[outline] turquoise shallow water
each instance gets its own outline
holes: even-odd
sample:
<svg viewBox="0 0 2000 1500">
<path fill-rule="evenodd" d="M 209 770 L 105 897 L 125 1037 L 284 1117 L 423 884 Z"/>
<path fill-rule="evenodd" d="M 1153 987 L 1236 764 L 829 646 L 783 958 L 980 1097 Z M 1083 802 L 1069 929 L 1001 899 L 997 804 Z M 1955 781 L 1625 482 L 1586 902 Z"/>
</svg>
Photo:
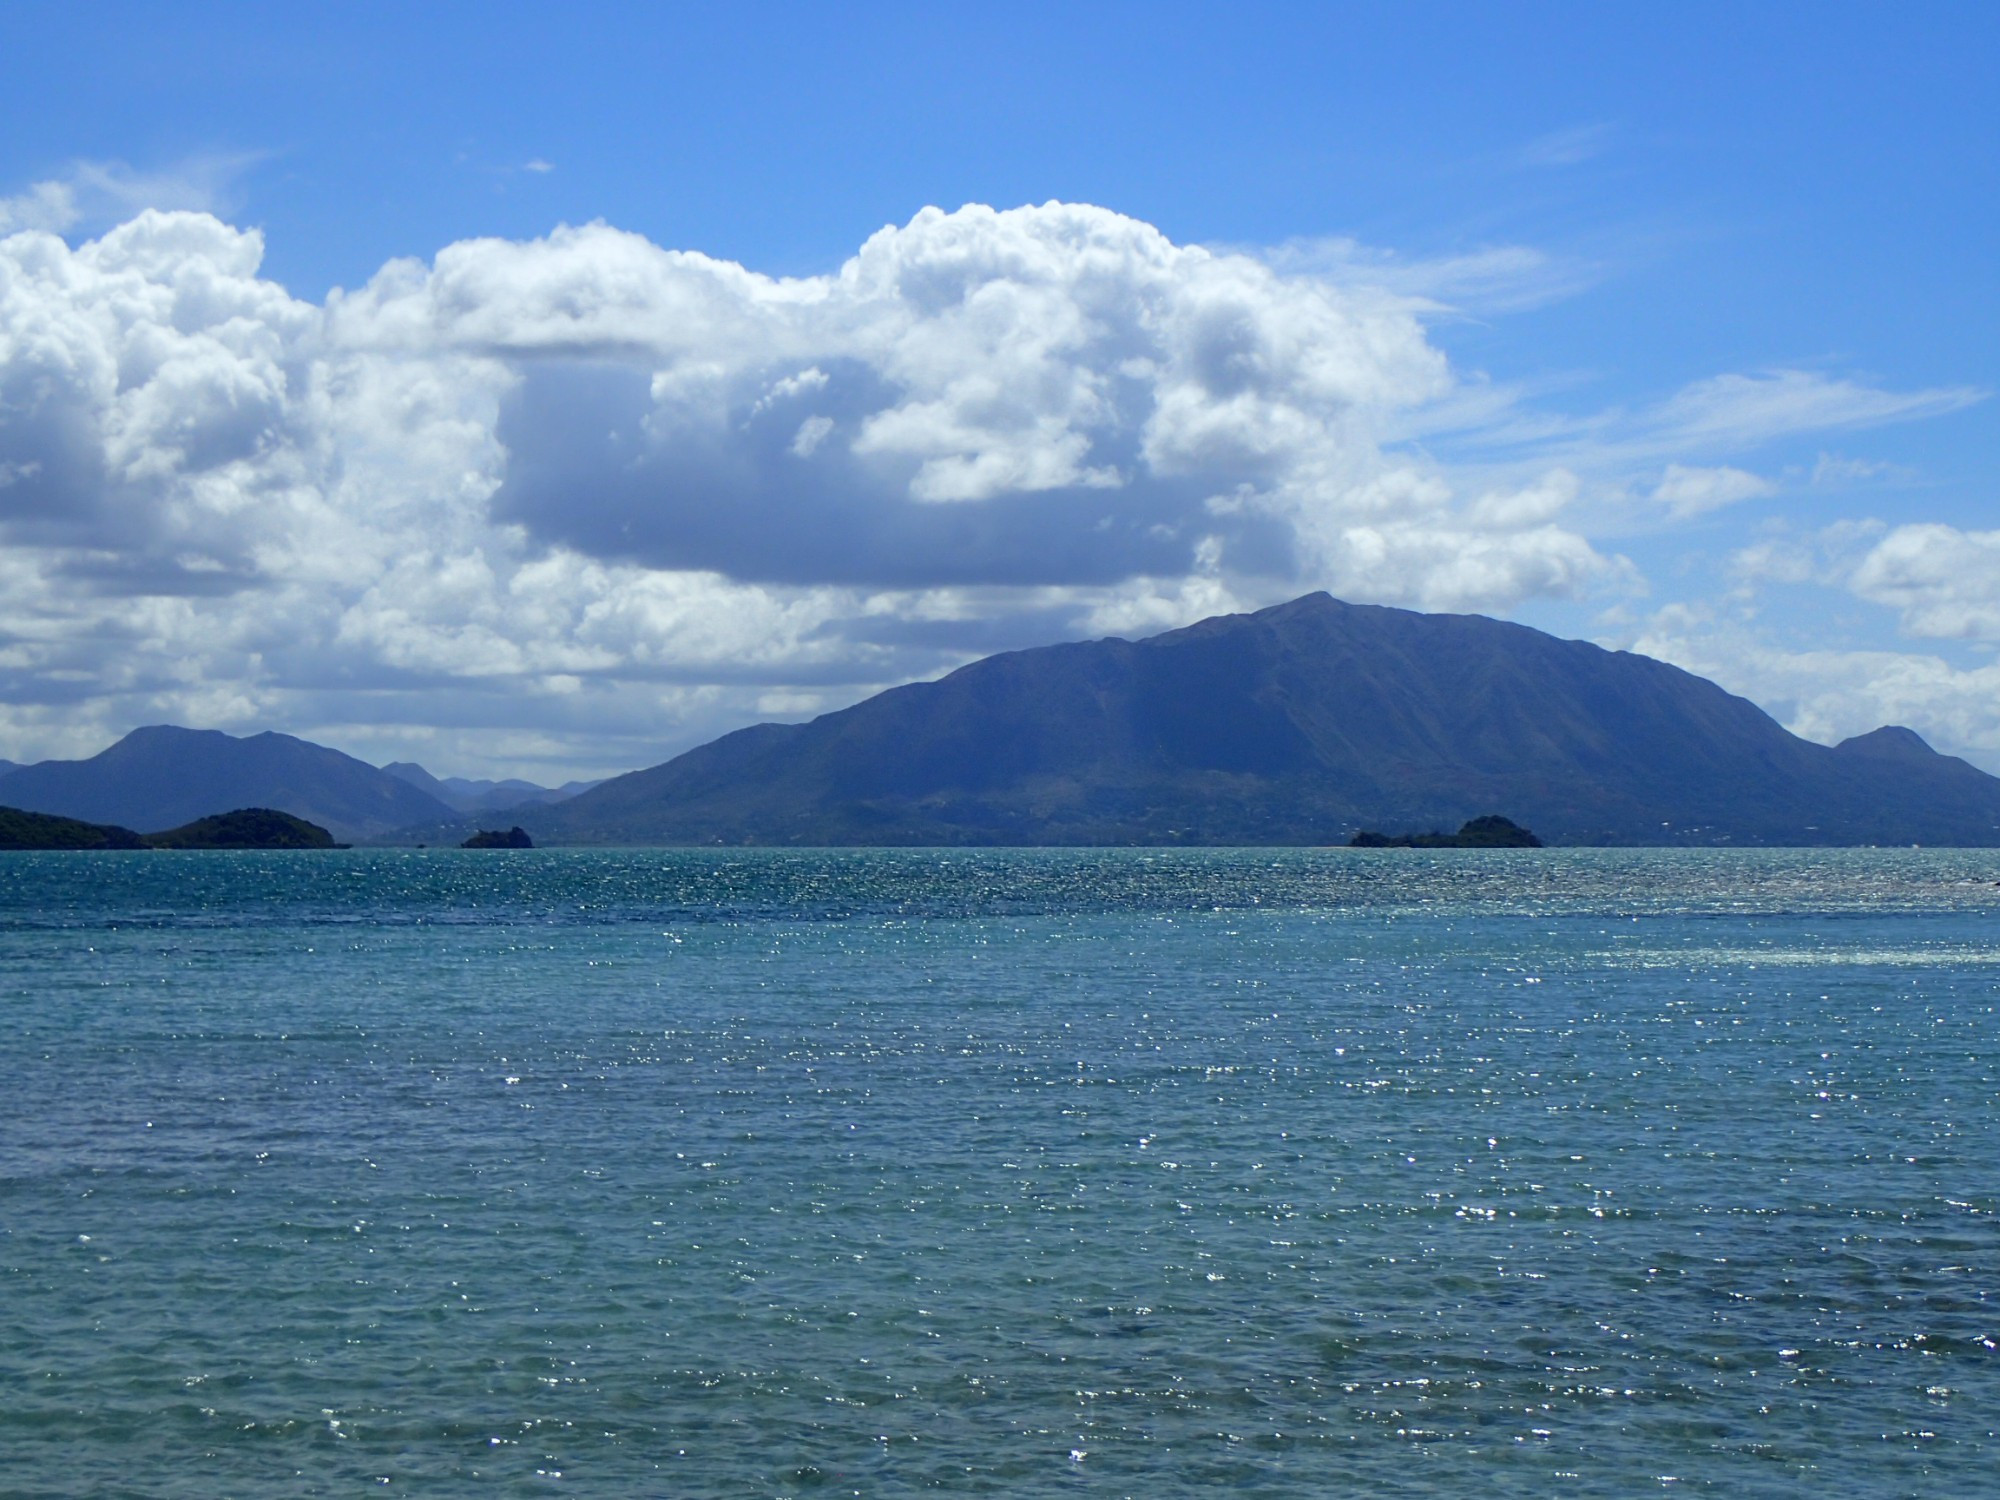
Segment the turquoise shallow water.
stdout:
<svg viewBox="0 0 2000 1500">
<path fill-rule="evenodd" d="M 335 854 L 0 855 L 0 1488 L 12 1495 L 493 1495 L 1105 1494 L 1992 1494 L 2000 1393 L 2000 852 L 907 852 L 807 853 L 346 851 Z"/>
</svg>

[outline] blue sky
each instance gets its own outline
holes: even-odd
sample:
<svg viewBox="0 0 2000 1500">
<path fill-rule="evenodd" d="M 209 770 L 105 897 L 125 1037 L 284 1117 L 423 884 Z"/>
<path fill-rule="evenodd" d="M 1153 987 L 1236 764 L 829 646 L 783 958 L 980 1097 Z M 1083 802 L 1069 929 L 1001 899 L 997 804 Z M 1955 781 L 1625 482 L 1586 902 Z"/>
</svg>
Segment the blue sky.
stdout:
<svg viewBox="0 0 2000 1500">
<path fill-rule="evenodd" d="M 141 721 L 280 728 L 446 773 L 563 776 L 640 765 L 740 722 L 814 712 L 997 646 L 1154 628 L 1319 587 L 1391 604 L 1480 610 L 1670 657 L 1755 698 L 1802 732 L 1829 739 L 1893 718 L 2000 770 L 2000 435 L 1999 13 L 1984 5 L 1205 7 L 1083 7 L 286 7 L 15 7 L 1 25 L 0 228 L 58 236 L 75 265 L 23 249 L 0 317 L 17 393 L 99 361 L 63 400 L 15 397 L 1 440 L 0 518 L 17 605 L 0 624 L 0 756 L 85 753 Z M 807 325 L 723 278 L 690 291 L 651 246 L 782 278 L 833 278 L 882 228 L 970 204 L 1008 210 L 1057 201 L 1110 211 L 1109 221 L 946 219 L 882 249 L 900 290 Z M 1136 347 L 1162 327 L 1193 328 L 1221 299 L 1251 321 L 1261 408 L 1226 383 L 1170 376 L 1194 344 Z M 1021 321 L 971 334 L 911 292 L 951 257 Z M 115 237 L 147 210 L 207 214 L 239 238 Z M 1085 238 L 1119 263 L 1136 323 L 1122 328 L 1073 248 Z M 1076 314 L 1105 336 L 1024 351 L 1035 320 Z M 561 224 L 623 231 L 530 252 Z M 984 369 L 1062 396 L 977 391 Z M 127 400 L 134 359 L 160 375 Z M 169 333 L 132 335 L 135 305 Z M 189 266 L 229 287 L 192 295 Z"/>
</svg>

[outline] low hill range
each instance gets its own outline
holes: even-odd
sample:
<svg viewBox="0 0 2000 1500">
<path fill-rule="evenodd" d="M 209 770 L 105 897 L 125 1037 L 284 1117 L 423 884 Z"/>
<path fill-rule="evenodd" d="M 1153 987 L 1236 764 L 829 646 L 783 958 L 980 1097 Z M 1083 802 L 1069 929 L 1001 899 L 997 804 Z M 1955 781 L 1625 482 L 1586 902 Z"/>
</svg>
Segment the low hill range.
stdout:
<svg viewBox="0 0 2000 1500">
<path fill-rule="evenodd" d="M 326 829 L 283 812 L 262 808 L 246 808 L 198 819 L 184 826 L 151 834 L 137 834 L 130 829 L 0 806 L 0 850 L 275 850 L 340 848 Z"/>
<path fill-rule="evenodd" d="M 81 820 L 0 806 L 0 850 L 128 850 L 146 848 L 141 836 L 129 828 L 96 824 Z"/>
<path fill-rule="evenodd" d="M 1892 725 L 1827 747 L 1792 735 L 1756 705 L 1673 665 L 1487 618 L 1346 604 L 1322 593 L 1134 641 L 1112 638 L 1003 653 L 802 723 L 754 725 L 624 777 L 561 788 L 437 778 L 407 761 L 383 769 L 286 735 L 234 736 L 163 726 L 137 730 L 95 758 L 0 771 L 0 803 L 124 828 L 173 826 L 252 802 L 312 821 L 343 841 L 455 844 L 496 821 L 516 825 L 537 845 L 1335 845 L 1365 830 L 1444 830 L 1499 815 L 1557 845 L 2000 845 L 2000 780 Z"/>
<path fill-rule="evenodd" d="M 401 780 L 344 753 L 271 731 L 241 739 L 219 731 L 152 726 L 135 730 L 96 756 L 76 761 L 47 761 L 22 767 L 0 779 L 0 801 L 17 808 L 128 828 L 171 828 L 229 810 L 253 806 L 276 809 L 320 825 L 344 842 L 373 837 L 416 823 L 454 816 L 454 810 Z"/>
<path fill-rule="evenodd" d="M 520 779 L 479 780 L 457 777 L 438 778 L 414 762 L 391 762 L 380 769 L 403 780 L 464 815 L 529 805 L 559 802 L 601 784 L 594 780 L 569 782 L 553 789 Z"/>
<path fill-rule="evenodd" d="M 269 732 L 247 737 L 164 725 L 138 728 L 96 756 L 76 761 L 46 761 L 0 773 L 0 803 L 30 811 L 130 829 L 178 826 L 231 809 L 255 805 L 281 811 L 323 827 L 340 841 L 378 841 L 412 827 L 454 822 L 468 811 L 488 808 L 462 806 L 446 782 L 444 795 L 434 795 L 413 780 L 434 781 L 420 766 L 400 762 L 400 773 L 289 735 Z M 528 801 L 563 795 L 528 783 L 465 783 L 472 788 L 526 787 Z"/>
<path fill-rule="evenodd" d="M 1653 845 L 2000 844 L 2000 780 L 1892 725 L 1830 747 L 1794 736 L 1753 703 L 1667 663 L 1487 618 L 1348 604 L 1319 593 L 1254 613 L 1219 617 L 1135 642 L 1116 638 L 1004 653 L 804 723 L 755 725 L 518 819 L 540 843 L 1343 845 L 1361 828 L 1449 828 L 1497 810 L 1553 843 Z"/>
</svg>

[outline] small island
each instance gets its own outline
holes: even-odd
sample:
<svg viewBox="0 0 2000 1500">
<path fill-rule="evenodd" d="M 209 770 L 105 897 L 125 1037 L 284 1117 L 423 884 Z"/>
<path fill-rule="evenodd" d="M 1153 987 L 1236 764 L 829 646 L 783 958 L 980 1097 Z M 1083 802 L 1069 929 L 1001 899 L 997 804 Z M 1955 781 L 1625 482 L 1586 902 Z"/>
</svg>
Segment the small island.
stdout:
<svg viewBox="0 0 2000 1500">
<path fill-rule="evenodd" d="M 1361 830 L 1349 841 L 1349 848 L 1414 848 L 1433 849 L 1456 848 L 1543 848 L 1542 841 L 1530 831 L 1499 815 L 1486 815 L 1469 820 L 1454 834 L 1439 832 L 1391 835 L 1369 830 Z"/>
<path fill-rule="evenodd" d="M 0 850 L 252 850 L 341 848 L 327 829 L 292 815 L 268 808 L 248 808 L 202 818 L 177 828 L 153 834 L 139 834 L 120 826 L 95 824 L 80 820 L 0 806 Z"/>
<path fill-rule="evenodd" d="M 534 847 L 532 839 L 524 829 L 517 825 L 507 831 L 481 829 L 461 844 L 460 848 L 473 849 L 526 849 Z"/>
<path fill-rule="evenodd" d="M 327 829 L 290 814 L 267 808 L 248 808 L 202 818 L 178 828 L 144 836 L 147 847 L 178 850 L 315 849 L 340 847 Z"/>
</svg>

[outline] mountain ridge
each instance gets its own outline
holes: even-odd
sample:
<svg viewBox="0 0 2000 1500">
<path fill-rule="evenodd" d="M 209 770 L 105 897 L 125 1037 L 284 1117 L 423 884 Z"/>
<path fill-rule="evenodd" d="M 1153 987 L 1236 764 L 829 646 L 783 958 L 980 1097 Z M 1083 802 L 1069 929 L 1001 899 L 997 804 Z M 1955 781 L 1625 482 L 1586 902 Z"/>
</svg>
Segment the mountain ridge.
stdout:
<svg viewBox="0 0 2000 1500">
<path fill-rule="evenodd" d="M 595 781 L 574 781 L 552 788 L 520 779 L 478 780 L 460 777 L 438 777 L 416 762 L 398 761 L 385 764 L 381 770 L 418 788 L 439 801 L 463 814 L 473 814 L 523 805 L 561 801 L 599 784 Z"/>
<path fill-rule="evenodd" d="M 72 761 L 44 761 L 6 773 L 4 802 L 22 810 L 129 828 L 172 829 L 231 810 L 255 806 L 290 814 L 326 828 L 341 841 L 377 837 L 407 826 L 453 818 L 456 810 L 401 780 L 344 753 L 273 731 L 240 738 L 220 731 L 159 725 L 137 728 L 94 757 Z"/>
<path fill-rule="evenodd" d="M 519 808 L 519 819 L 540 842 L 805 843 L 1342 843 L 1362 826 L 1448 827 L 1497 809 L 1562 843 L 2000 843 L 2000 781 L 1893 725 L 1832 748 L 1795 737 L 1753 703 L 1667 663 L 1475 615 L 1430 615 L 1309 595 L 1256 613 L 1216 617 L 1134 642 L 1115 637 L 988 656 L 932 682 L 903 685 L 804 724 L 751 726 L 548 808 Z"/>
<path fill-rule="evenodd" d="M 1361 829 L 1447 828 L 1495 812 L 1534 828 L 1551 844 L 2000 844 L 2000 780 L 1892 724 L 1826 747 L 1794 736 L 1753 703 L 1667 663 L 1475 615 L 1423 614 L 1312 595 L 1253 613 L 1216 617 L 1138 640 L 1110 637 L 987 656 L 934 681 L 906 684 L 802 724 L 756 724 L 564 799 L 507 801 L 510 784 L 440 781 L 412 762 L 381 769 L 295 737 L 145 726 L 92 758 L 1 770 L 8 805 L 123 828 L 174 827 L 251 803 L 308 819 L 344 841 L 458 843 L 481 821 L 519 822 L 538 843 L 725 844 L 1344 844 Z"/>
</svg>

